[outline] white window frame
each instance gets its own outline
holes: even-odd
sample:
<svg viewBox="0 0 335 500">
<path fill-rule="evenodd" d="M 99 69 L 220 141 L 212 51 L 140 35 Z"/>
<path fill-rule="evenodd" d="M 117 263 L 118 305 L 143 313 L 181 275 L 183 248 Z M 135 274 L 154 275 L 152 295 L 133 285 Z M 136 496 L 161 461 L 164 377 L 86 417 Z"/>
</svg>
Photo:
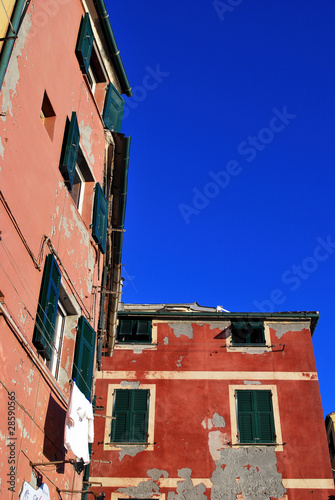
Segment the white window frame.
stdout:
<svg viewBox="0 0 335 500">
<path fill-rule="evenodd" d="M 243 344 L 239 345 L 233 344 L 232 339 L 231 325 L 230 328 L 230 333 L 226 340 L 227 352 L 245 352 L 245 351 L 257 353 L 261 353 L 268 352 L 272 351 L 271 339 L 270 334 L 270 330 L 268 324 L 264 321 L 264 338 L 265 342 L 264 344 L 254 345 Z"/>
<path fill-rule="evenodd" d="M 103 450 L 122 450 L 123 446 L 133 446 L 133 444 L 131 443 L 116 445 L 110 442 L 111 426 L 112 422 L 113 408 L 115 396 L 115 389 L 134 389 L 133 384 L 125 385 L 127 384 L 109 384 L 108 387 L 107 397 L 106 414 L 108 416 L 105 420 L 104 441 Z M 154 439 L 155 417 L 156 395 L 156 384 L 140 384 L 138 388 L 140 390 L 149 390 L 148 425 L 147 436 L 148 434 L 148 444 L 142 443 L 145 447 L 145 451 L 154 451 Z"/>
<path fill-rule="evenodd" d="M 127 343 L 119 342 L 116 337 L 115 349 L 120 350 L 131 350 L 138 353 L 142 353 L 142 350 L 152 349 L 156 350 L 158 345 L 157 341 L 158 331 L 158 323 L 164 323 L 164 321 L 155 321 L 155 325 L 152 319 L 151 341 L 150 343 L 140 342 Z M 116 327 L 119 328 L 119 319 Z"/>
<path fill-rule="evenodd" d="M 67 313 L 63 306 L 60 300 L 58 303 L 55 327 L 54 338 L 52 342 L 52 350 L 51 359 L 48 361 L 46 361 L 46 365 L 56 380 L 58 380 L 61 358 L 65 325 Z"/>
</svg>

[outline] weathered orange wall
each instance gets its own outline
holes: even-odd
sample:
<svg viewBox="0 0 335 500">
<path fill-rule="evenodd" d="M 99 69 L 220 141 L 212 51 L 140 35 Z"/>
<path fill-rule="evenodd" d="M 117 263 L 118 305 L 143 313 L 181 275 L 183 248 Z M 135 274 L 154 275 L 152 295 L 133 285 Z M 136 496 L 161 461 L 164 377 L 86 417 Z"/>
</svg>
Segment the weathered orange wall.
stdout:
<svg viewBox="0 0 335 500">
<path fill-rule="evenodd" d="M 16 324 L 34 350 L 31 343 L 45 257 L 50 252 L 47 244 L 40 255 L 41 246 L 47 236 L 56 251 L 73 285 L 71 289 L 67 280 L 62 278 L 70 298 L 77 302 L 83 313 L 91 317 L 91 324 L 97 328 L 99 297 L 94 297 L 94 286 L 100 285 L 102 259 L 91 235 L 93 195 L 93 183 L 86 186 L 85 203 L 82 216 L 77 211 L 59 169 L 59 164 L 66 120 L 76 110 L 81 136 L 80 144 L 96 182 L 103 181 L 105 140 L 102 120 L 87 83 L 80 70 L 75 51 L 79 28 L 84 9 L 81 0 L 33 0 L 30 4 L 19 33 L 0 94 L 0 189 L 30 249 L 36 258 L 41 255 L 41 269 L 36 268 L 2 204 L 0 204 L 0 289 L 4 297 L 4 304 Z M 63 434 L 66 408 L 19 342 L 4 318 L 0 314 L 0 350 L 1 356 L 0 379 L 0 399 L 4 410 L 0 425 L 1 455 L 0 461 L 1 495 L 5 498 L 17 498 L 24 480 L 30 482 L 33 473 L 28 461 L 37 462 L 64 459 Z M 50 489 L 51 498 L 58 498 L 53 483 L 60 488 L 81 489 L 82 478 L 75 473 L 71 465 L 65 465 L 64 471 L 51 467 L 39 469 Z M 7 476 L 9 469 L 7 410 L 8 393 L 16 393 L 15 427 L 15 493 L 8 491 Z M 65 335 L 61 363 L 63 371 L 58 386 L 63 395 L 68 397 L 75 341 L 75 324 L 73 330 Z M 43 95 L 46 90 L 56 115 L 53 138 L 51 139 L 40 117 Z M 80 494 L 69 497 L 63 494 L 62 498 L 80 498 Z M 73 457 L 70 452 L 65 458 Z"/>
</svg>

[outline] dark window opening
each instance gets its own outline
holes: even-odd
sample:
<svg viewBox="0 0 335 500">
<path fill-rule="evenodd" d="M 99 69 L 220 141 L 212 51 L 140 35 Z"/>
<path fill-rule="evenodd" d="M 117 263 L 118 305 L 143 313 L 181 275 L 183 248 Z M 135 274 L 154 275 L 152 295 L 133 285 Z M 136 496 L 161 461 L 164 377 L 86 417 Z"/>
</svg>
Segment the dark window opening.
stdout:
<svg viewBox="0 0 335 500">
<path fill-rule="evenodd" d="M 264 326 L 263 322 L 245 322 L 233 322 L 231 326 L 232 334 L 232 345 L 265 345 Z"/>
<path fill-rule="evenodd" d="M 141 343 L 139 342 L 147 343 L 151 342 L 152 320 L 140 320 L 120 319 L 119 322 L 118 334 L 117 338 L 118 342 L 127 343 Z"/>
</svg>

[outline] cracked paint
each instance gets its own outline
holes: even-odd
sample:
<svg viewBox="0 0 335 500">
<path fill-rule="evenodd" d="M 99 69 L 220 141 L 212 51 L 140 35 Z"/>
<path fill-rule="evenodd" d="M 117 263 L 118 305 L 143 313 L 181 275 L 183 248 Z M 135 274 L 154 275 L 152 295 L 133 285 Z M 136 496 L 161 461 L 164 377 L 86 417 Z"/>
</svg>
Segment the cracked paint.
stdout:
<svg viewBox="0 0 335 500">
<path fill-rule="evenodd" d="M 121 462 L 123 458 L 127 455 L 133 457 L 135 456 L 146 449 L 147 445 L 121 445 L 120 448 L 119 459 Z"/>
<path fill-rule="evenodd" d="M 32 383 L 34 376 L 35 373 L 33 369 L 31 367 L 29 375 L 27 375 L 27 377 L 30 383 Z"/>
<path fill-rule="evenodd" d="M 169 341 L 169 339 L 166 335 L 166 337 L 164 337 L 163 341 L 164 345 L 168 345 Z"/>
<path fill-rule="evenodd" d="M 209 451 L 214 462 L 215 460 L 215 462 L 219 460 L 220 460 L 220 451 L 224 446 L 228 446 L 229 440 L 229 435 L 220 431 L 216 430 L 218 431 L 210 431 L 208 435 L 208 441 Z"/>
<path fill-rule="evenodd" d="M 168 474 L 165 470 L 153 469 L 147 470 L 147 474 L 150 479 L 145 481 L 141 481 L 138 486 L 134 486 L 122 488 L 117 489 L 118 493 L 123 493 L 132 498 L 144 499 L 149 498 L 153 495 L 159 494 L 160 490 L 159 486 L 154 482 L 159 480 L 162 475 L 166 479 L 168 476 Z"/>
<path fill-rule="evenodd" d="M 177 323 L 169 323 L 169 326 L 173 331 L 176 337 L 178 338 L 182 335 L 183 335 L 191 339 L 193 338 L 193 328 L 192 323 L 183 322 L 179 322 Z"/>
<path fill-rule="evenodd" d="M 227 321 L 225 322 L 213 322 L 209 325 L 210 329 L 210 330 L 217 329 L 223 330 L 227 329 L 230 325 L 231 323 Z"/>
<path fill-rule="evenodd" d="M 0 136 L 0 155 L 2 158 L 3 159 L 4 159 L 4 155 L 5 149 L 3 143 L 2 145 L 2 140 Z M 1 168 L 0 170 L 1 172 Z"/>
<path fill-rule="evenodd" d="M 26 312 L 24 313 L 22 309 L 20 311 L 20 321 L 22 325 L 24 325 L 27 319 L 27 315 L 28 316 Z"/>
<path fill-rule="evenodd" d="M 199 483 L 198 485 L 194 486 L 191 478 L 192 470 L 188 468 L 178 469 L 178 476 L 184 481 L 178 481 L 177 486 L 177 493 L 171 492 L 168 493 L 168 500 L 207 500 L 207 496 L 205 495 L 206 487 L 203 483 Z"/>
<path fill-rule="evenodd" d="M 92 143 L 91 138 L 92 128 L 88 126 L 85 126 L 83 119 L 80 124 L 81 140 L 83 146 L 87 154 L 89 160 L 92 166 L 94 166 L 94 161 L 95 163 L 94 157 L 92 153 Z"/>
<path fill-rule="evenodd" d="M 224 417 L 223 417 L 216 412 L 215 412 L 212 418 L 213 425 L 218 428 L 220 427 L 224 428 L 226 425 L 226 423 Z"/>
<path fill-rule="evenodd" d="M 184 358 L 184 356 L 179 356 L 181 357 L 177 360 L 176 365 L 177 367 L 181 367 L 182 363 L 182 361 Z"/>
<path fill-rule="evenodd" d="M 139 381 L 133 382 L 135 381 L 127 381 L 123 380 L 125 381 L 121 381 L 120 385 L 124 388 L 137 389 L 140 387 L 140 383 Z"/>
<path fill-rule="evenodd" d="M 282 498 L 286 491 L 282 483 L 282 476 L 277 470 L 277 459 L 274 447 L 253 447 L 245 448 L 243 447 L 235 449 L 228 447 L 220 450 L 220 459 L 215 461 L 216 469 L 213 473 L 211 480 L 213 484 L 211 495 L 211 500 L 227 500 L 236 499 L 237 494 L 242 494 L 244 500 L 265 500 L 278 499 Z"/>
<path fill-rule="evenodd" d="M 274 329 L 276 337 L 279 339 L 285 334 L 289 332 L 300 332 L 305 329 L 309 330 L 309 323 L 305 322 L 296 322 L 294 323 L 285 324 L 281 323 L 282 324 L 276 323 L 268 323 L 269 328 Z"/>
<path fill-rule="evenodd" d="M 3 86 L 1 90 L 3 95 L 2 108 L 2 119 L 5 123 L 8 114 L 13 118 L 13 110 L 12 112 L 13 105 L 12 101 L 17 92 L 16 88 L 20 79 L 19 62 L 19 58 L 22 57 L 24 48 L 28 34 L 32 25 L 32 21 L 28 12 L 24 18 L 18 39 L 16 40 L 5 77 Z"/>
<path fill-rule="evenodd" d="M 261 382 L 259 381 L 253 381 L 245 380 L 244 383 L 246 385 L 261 385 Z"/>
<path fill-rule="evenodd" d="M 18 427 L 20 431 L 20 435 L 21 437 L 30 439 L 29 433 L 28 433 L 23 424 L 21 420 L 22 419 L 17 418 L 16 420 Z"/>
</svg>

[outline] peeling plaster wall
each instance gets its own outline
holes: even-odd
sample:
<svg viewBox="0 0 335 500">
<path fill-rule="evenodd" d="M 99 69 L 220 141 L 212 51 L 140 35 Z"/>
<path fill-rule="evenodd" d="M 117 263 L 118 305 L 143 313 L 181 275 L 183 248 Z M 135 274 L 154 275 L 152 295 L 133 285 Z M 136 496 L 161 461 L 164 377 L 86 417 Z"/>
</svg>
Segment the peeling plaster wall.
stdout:
<svg viewBox="0 0 335 500">
<path fill-rule="evenodd" d="M 72 375 L 73 359 L 79 314 L 84 314 L 95 328 L 99 314 L 99 295 L 94 296 L 94 287 L 101 284 L 102 258 L 91 236 L 94 181 L 102 182 L 104 170 L 105 140 L 103 125 L 100 114 L 84 79 L 75 55 L 78 31 L 83 13 L 83 2 L 66 0 L 51 2 L 35 0 L 29 3 L 18 34 L 0 93 L 0 168 L 1 190 L 26 242 L 25 246 L 12 222 L 2 207 L 0 258 L 4 268 L 0 271 L 1 291 L 4 295 L 6 308 L 31 347 L 45 258 L 50 251 L 50 242 L 61 260 L 62 283 L 72 310 L 66 321 L 57 387 L 66 399 L 69 393 L 69 380 Z M 28 459 L 38 462 L 64 459 L 63 436 L 65 412 L 64 403 L 57 397 L 57 390 L 48 383 L 0 314 L 0 379 L 5 385 L 0 385 L 0 396 L 3 407 L 7 407 L 8 393 L 14 392 L 17 400 L 15 412 L 16 464 L 16 488 L 14 496 L 7 492 L 8 452 L 4 447 L 0 462 L 0 496 L 7 498 L 18 498 L 23 479 L 30 481 L 32 470 Z M 92 181 L 85 185 L 83 209 L 81 213 L 76 209 L 59 167 L 66 121 L 76 111 L 81 134 L 80 143 L 92 175 Z M 50 488 L 51 498 L 58 496 L 52 482 L 63 488 L 81 490 L 82 477 L 75 473 L 71 464 L 65 464 L 63 472 L 43 469 L 42 474 Z M 46 92 L 55 111 L 54 128 L 51 134 L 40 116 L 44 92 Z M 5 417 L 0 424 L 0 437 L 9 435 Z M 133 457 L 133 451 L 122 450 L 126 460 Z M 40 269 L 36 269 L 31 255 L 43 264 Z"/>
<path fill-rule="evenodd" d="M 186 322 L 180 322 L 176 323 L 169 323 L 170 329 L 171 327 L 175 335 L 179 339 L 182 335 L 187 337 L 190 339 L 194 338 L 193 337 L 193 330 L 192 323 Z"/>
<path fill-rule="evenodd" d="M 278 339 L 281 339 L 286 333 L 291 332 L 300 332 L 304 330 L 309 330 L 309 323 L 305 322 L 297 322 L 285 324 L 276 322 L 277 323 L 268 323 L 269 328 L 271 328 L 275 330 L 275 334 Z"/>
<path fill-rule="evenodd" d="M 251 447 L 238 449 L 226 448 L 220 451 L 221 458 L 215 462 L 216 468 L 211 478 L 213 485 L 211 493 L 211 500 L 229 500 L 236 499 L 236 494 L 242 494 L 245 500 L 271 500 L 271 498 L 281 499 L 286 491 L 282 483 L 282 475 L 278 473 L 277 466 L 277 458 L 274 448 L 268 447 Z"/>
<path fill-rule="evenodd" d="M 227 349 L 226 336 L 230 322 L 169 321 L 157 323 L 157 344 L 154 348 L 135 355 L 131 349 L 114 350 L 112 359 L 105 358 L 106 378 L 113 383 L 135 388 L 148 383 L 155 385 L 155 413 L 153 446 L 121 446 L 104 454 L 97 446 L 95 457 L 97 461 L 93 466 L 92 477 L 112 477 L 125 487 L 111 487 L 108 491 L 143 499 L 166 495 L 167 500 L 276 500 L 313 500 L 316 492 L 308 488 L 286 492 L 287 480 L 306 478 L 331 478 L 326 442 L 306 456 L 305 450 L 310 448 L 310 434 L 321 435 L 324 426 L 310 335 L 286 335 L 282 332 L 296 332 L 300 322 L 270 322 L 270 333 L 273 349 L 257 356 L 246 356 L 244 352 Z M 232 445 L 236 438 L 236 419 L 235 402 L 231 392 L 231 385 L 244 389 L 272 387 L 277 399 L 275 425 L 279 425 L 286 444 L 280 446 Z M 328 500 L 334 491 L 318 490 L 319 500 Z M 284 336 L 284 343 L 279 343 L 275 331 Z M 305 421 L 308 414 L 308 433 L 300 423 Z M 112 466 L 100 464 L 99 460 L 111 460 Z M 307 326 L 302 321 L 300 332 Z M 257 374 L 266 372 L 266 378 Z M 97 391 L 104 388 L 98 384 Z"/>
<path fill-rule="evenodd" d="M 178 476 L 184 480 L 177 483 L 177 493 L 171 492 L 168 493 L 168 500 L 207 500 L 207 496 L 205 495 L 206 487 L 203 483 L 194 486 L 191 478 L 192 470 L 188 468 L 178 469 Z"/>
</svg>

